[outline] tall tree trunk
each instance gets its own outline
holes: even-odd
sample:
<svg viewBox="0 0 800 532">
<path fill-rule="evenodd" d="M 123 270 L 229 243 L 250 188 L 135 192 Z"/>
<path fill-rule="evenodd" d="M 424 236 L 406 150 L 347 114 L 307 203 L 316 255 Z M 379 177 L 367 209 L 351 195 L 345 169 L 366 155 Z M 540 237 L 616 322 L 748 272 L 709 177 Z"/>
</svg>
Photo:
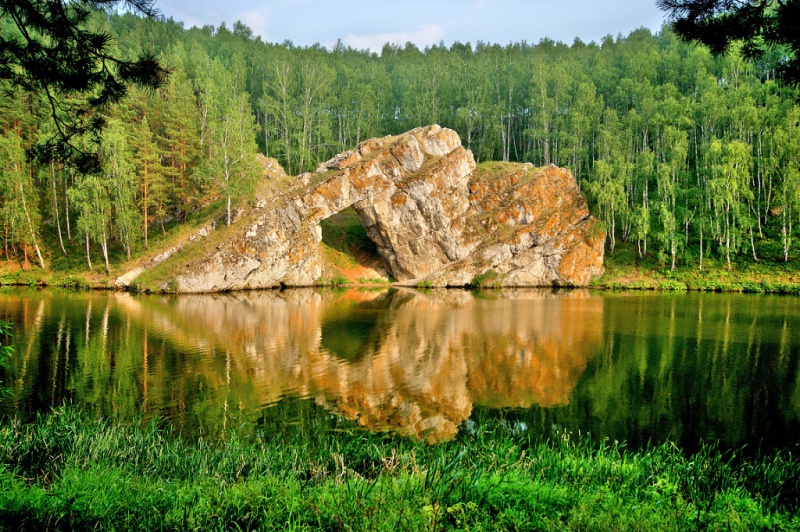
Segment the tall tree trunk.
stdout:
<svg viewBox="0 0 800 532">
<path fill-rule="evenodd" d="M 725 244 L 726 256 L 727 270 L 730 271 L 732 270 L 730 258 L 731 235 L 730 234 L 730 223 L 729 216 L 725 216 Z"/>
<path fill-rule="evenodd" d="M 68 240 L 72 243 L 70 220 L 69 195 L 65 193 L 65 217 L 67 233 Z M 74 186 L 74 174 L 71 174 L 70 177 L 71 185 Z"/>
<path fill-rule="evenodd" d="M 148 218 L 148 177 L 147 166 L 145 165 L 143 176 L 143 196 L 142 200 L 143 210 L 143 225 L 144 247 L 146 249 L 148 249 L 148 225 L 149 227 Z"/>
<path fill-rule="evenodd" d="M 86 256 L 89 269 L 90 270 L 92 270 L 92 264 L 90 256 L 90 239 L 88 233 L 85 235 L 86 251 Z"/>
<path fill-rule="evenodd" d="M 788 262 L 789 252 L 791 244 L 792 238 L 792 225 L 791 210 L 788 215 L 784 214 L 784 222 L 783 226 L 784 240 L 784 262 Z M 790 209 L 786 208 L 784 212 Z M 788 219 L 788 228 L 787 225 L 787 217 Z"/>
<path fill-rule="evenodd" d="M 105 265 L 106 274 L 110 274 L 110 269 L 108 255 L 107 237 L 104 230 L 102 234 L 101 246 L 103 254 Z"/>
<path fill-rule="evenodd" d="M 55 170 L 54 163 L 51 162 L 51 177 L 53 192 L 54 208 L 56 216 L 57 225 L 57 229 L 59 240 L 60 246 L 65 256 L 67 255 L 63 241 L 61 226 L 60 221 L 60 215 L 58 206 L 57 187 L 56 189 Z"/>
<path fill-rule="evenodd" d="M 43 270 L 46 269 L 45 266 L 40 249 L 37 242 L 34 230 L 27 206 L 27 203 L 25 199 L 24 190 L 20 183 L 19 188 L 20 195 L 22 202 L 23 210 L 25 214 L 29 230 L 31 237 L 40 265 Z"/>
<path fill-rule="evenodd" d="M 703 269 L 703 231 L 702 226 L 701 224 L 700 233 L 700 243 L 699 247 L 700 255 L 699 266 L 699 270 L 702 271 Z"/>
</svg>

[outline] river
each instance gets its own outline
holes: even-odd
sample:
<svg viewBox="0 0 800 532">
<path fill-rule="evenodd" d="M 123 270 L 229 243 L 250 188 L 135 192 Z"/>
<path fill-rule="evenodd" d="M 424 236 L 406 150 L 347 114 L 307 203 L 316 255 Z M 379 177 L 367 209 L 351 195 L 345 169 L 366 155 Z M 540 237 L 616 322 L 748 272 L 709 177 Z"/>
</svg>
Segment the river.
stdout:
<svg viewBox="0 0 800 532">
<path fill-rule="evenodd" d="M 221 437 L 233 431 L 253 433 L 277 423 L 303 423 L 312 418 L 342 420 L 371 431 L 392 431 L 433 442 L 447 440 L 489 417 L 503 416 L 510 430 L 529 430 L 544 438 L 570 431 L 625 443 L 632 449 L 669 440 L 690 451 L 703 439 L 727 448 L 796 449 L 800 440 L 800 298 L 770 295 L 517 290 L 499 292 L 306 289 L 184 296 L 7 289 L 0 291 L 0 319 L 13 322 L 15 355 L 0 374 L 12 393 L 0 402 L 0 414 L 25 420 L 64 404 L 74 404 L 126 424 L 164 418 L 186 436 Z"/>
</svg>

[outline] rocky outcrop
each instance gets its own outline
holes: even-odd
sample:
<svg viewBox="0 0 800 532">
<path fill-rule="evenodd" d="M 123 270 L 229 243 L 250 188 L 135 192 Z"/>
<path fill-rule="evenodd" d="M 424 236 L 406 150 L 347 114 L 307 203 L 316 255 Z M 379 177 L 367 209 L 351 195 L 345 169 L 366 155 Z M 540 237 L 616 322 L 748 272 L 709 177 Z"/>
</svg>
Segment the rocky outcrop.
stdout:
<svg viewBox="0 0 800 532">
<path fill-rule="evenodd" d="M 321 165 L 315 174 L 302 174 L 287 190 L 257 199 L 255 207 L 204 253 L 195 253 L 182 274 L 168 281 L 181 292 L 206 292 L 286 286 L 309 286 L 319 283 L 322 271 L 320 222 L 352 205 L 391 275 L 403 284 L 425 282 L 435 286 L 464 286 L 481 277 L 506 286 L 582 285 L 602 272 L 604 232 L 590 214 L 573 178 L 567 170 L 498 163 L 478 170 L 471 152 L 462 147 L 456 132 L 433 125 L 397 136 L 369 140 Z"/>
</svg>

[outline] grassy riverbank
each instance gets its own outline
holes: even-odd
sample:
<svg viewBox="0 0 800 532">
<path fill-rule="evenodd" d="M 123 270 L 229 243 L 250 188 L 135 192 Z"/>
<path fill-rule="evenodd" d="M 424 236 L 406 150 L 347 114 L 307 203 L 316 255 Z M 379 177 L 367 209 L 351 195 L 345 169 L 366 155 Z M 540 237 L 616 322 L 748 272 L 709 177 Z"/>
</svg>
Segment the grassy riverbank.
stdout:
<svg viewBox="0 0 800 532">
<path fill-rule="evenodd" d="M 699 267 L 699 261 L 695 258 L 688 262 L 677 264 L 674 272 L 670 267 L 651 256 L 638 257 L 635 243 L 620 243 L 613 254 L 606 254 L 605 261 L 606 272 L 602 277 L 592 282 L 592 287 L 616 290 L 648 290 L 679 291 L 692 290 L 701 291 L 800 294 L 800 262 L 793 260 L 786 262 L 776 259 L 762 259 L 757 263 L 750 257 L 736 257 L 729 272 L 724 259 L 705 257 L 702 271 Z"/>
<path fill-rule="evenodd" d="M 421 530 L 526 530 L 530 529 L 635 530 L 785 530 L 798 528 L 800 460 L 788 454 L 743 461 L 708 445 L 689 458 L 670 444 L 632 453 L 615 444 L 597 446 L 571 434 L 555 433 L 549 443 L 535 443 L 525 431 L 515 431 L 502 421 L 486 420 L 449 443 L 432 446 L 390 435 L 374 434 L 314 417 L 298 426 L 264 426 L 259 437 L 245 442 L 234 435 L 222 442 L 187 442 L 155 424 L 145 428 L 121 426 L 70 410 L 57 411 L 27 426 L 5 421 L 0 429 L 0 529 L 110 529 Z"/>
<path fill-rule="evenodd" d="M 605 274 L 591 283 L 592 288 L 619 290 L 701 291 L 800 294 L 800 261 L 793 259 L 788 262 L 781 260 L 780 250 L 764 245 L 757 263 L 750 255 L 734 256 L 730 272 L 724 259 L 712 256 L 704 257 L 702 271 L 699 267 L 699 258 L 688 254 L 684 260 L 677 263 L 675 271 L 652 254 L 639 258 L 635 242 L 618 242 L 615 251 L 605 255 Z M 99 258 L 95 257 L 95 271 L 88 271 L 82 249 L 78 243 L 71 244 L 70 257 L 57 256 L 52 261 L 52 270 L 43 270 L 29 264 L 24 271 L 19 264 L 5 261 L 0 262 L 0 285 L 49 286 L 85 289 L 113 289 L 116 276 L 130 270 L 163 251 L 184 241 L 211 218 L 221 212 L 219 205 L 213 204 L 201 213 L 192 215 L 185 224 L 172 223 L 164 233 L 154 232 L 150 251 L 127 261 L 118 249 L 111 257 L 112 272 L 108 275 L 102 274 Z M 319 283 L 326 285 L 387 285 L 390 280 L 383 268 L 375 246 L 369 239 L 358 217 L 351 208 L 322 223 L 322 251 L 325 272 Z M 145 286 L 157 290 L 158 283 L 144 282 Z M 146 280 L 147 273 L 140 280 Z"/>
</svg>

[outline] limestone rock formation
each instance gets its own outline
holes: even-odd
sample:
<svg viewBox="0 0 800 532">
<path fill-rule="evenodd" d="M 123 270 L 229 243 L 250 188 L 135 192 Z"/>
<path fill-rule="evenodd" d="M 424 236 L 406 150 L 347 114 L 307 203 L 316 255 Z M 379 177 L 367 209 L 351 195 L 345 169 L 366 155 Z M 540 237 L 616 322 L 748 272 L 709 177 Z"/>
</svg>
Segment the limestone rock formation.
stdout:
<svg viewBox="0 0 800 532">
<path fill-rule="evenodd" d="M 226 237 L 186 264 L 184 272 L 171 282 L 181 292 L 207 292 L 287 286 L 309 286 L 319 283 L 322 271 L 320 222 L 352 205 L 392 276 L 405 285 L 423 282 L 436 286 L 465 286 L 479 276 L 505 286 L 583 285 L 602 272 L 604 232 L 590 214 L 571 173 L 557 168 L 536 169 L 531 165 L 492 163 L 485 170 L 477 169 L 471 152 L 463 148 L 456 132 L 435 125 L 413 130 L 398 136 L 369 140 L 319 166 L 317 173 L 299 175 L 288 190 L 258 199 L 251 212 L 242 213 L 238 223 L 226 230 Z"/>
</svg>

